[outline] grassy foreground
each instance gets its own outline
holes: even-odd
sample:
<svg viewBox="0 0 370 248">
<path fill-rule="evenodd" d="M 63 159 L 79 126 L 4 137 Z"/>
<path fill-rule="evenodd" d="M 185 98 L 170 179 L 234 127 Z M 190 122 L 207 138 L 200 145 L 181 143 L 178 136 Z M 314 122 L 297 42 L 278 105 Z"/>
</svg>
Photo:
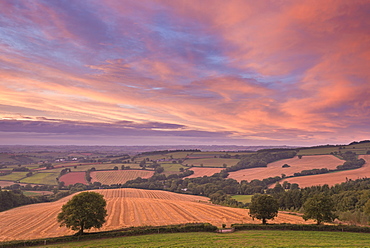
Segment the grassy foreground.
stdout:
<svg viewBox="0 0 370 248">
<path fill-rule="evenodd" d="M 248 231 L 240 231 L 232 233 L 206 233 L 202 232 L 162 234 L 156 234 L 96 240 L 50 245 L 41 247 L 133 247 L 370 247 L 370 233 L 334 232 L 306 231 L 282 231 L 250 230 Z"/>
</svg>

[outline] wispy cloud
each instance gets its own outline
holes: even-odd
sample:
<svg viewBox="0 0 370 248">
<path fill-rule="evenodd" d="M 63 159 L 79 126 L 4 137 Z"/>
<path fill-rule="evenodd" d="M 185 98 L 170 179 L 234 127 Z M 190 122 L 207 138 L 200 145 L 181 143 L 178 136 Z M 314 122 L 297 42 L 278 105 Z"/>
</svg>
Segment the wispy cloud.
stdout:
<svg viewBox="0 0 370 248">
<path fill-rule="evenodd" d="M 277 142 L 284 144 L 306 144 L 341 143 L 368 138 L 370 131 L 366 123 L 370 123 L 370 73 L 368 67 L 370 63 L 369 1 L 346 1 L 212 1 L 121 1 L 117 0 L 97 1 L 14 1 L 0 1 L 0 119 L 0 132 L 22 136 L 26 133 L 57 134 L 70 134 L 69 141 L 73 142 L 73 136 L 83 135 L 91 144 L 94 134 L 140 137 L 141 141 L 157 139 L 167 143 L 179 136 L 193 138 L 183 142 L 194 142 L 198 136 L 222 138 L 221 142 L 245 144 Z"/>
</svg>

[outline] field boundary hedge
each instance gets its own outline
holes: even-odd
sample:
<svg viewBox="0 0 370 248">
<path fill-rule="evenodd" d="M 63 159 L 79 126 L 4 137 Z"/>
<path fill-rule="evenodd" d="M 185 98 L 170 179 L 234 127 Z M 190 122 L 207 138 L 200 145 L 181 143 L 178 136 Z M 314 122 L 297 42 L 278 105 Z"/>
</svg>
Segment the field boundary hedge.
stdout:
<svg viewBox="0 0 370 248">
<path fill-rule="evenodd" d="M 51 238 L 28 240 L 24 240 L 4 242 L 0 243 L 1 248 L 35 246 L 68 242 L 87 240 L 99 239 L 104 238 L 109 238 L 129 236 L 143 235 L 147 234 L 172 233 L 201 232 L 215 232 L 218 228 L 208 223 L 189 223 L 187 224 L 177 225 L 157 226 L 153 226 L 133 227 L 122 229 L 102 232 L 86 233 L 82 235 L 74 235 Z"/>
<path fill-rule="evenodd" d="M 287 230 L 308 231 L 325 231 L 348 232 L 370 233 L 370 227 L 357 226 L 351 225 L 320 225 L 314 224 L 310 225 L 304 224 L 288 224 L 285 223 L 281 224 L 269 224 L 265 225 L 257 224 L 233 224 L 230 226 L 236 230 L 234 231 L 245 230 Z"/>
</svg>

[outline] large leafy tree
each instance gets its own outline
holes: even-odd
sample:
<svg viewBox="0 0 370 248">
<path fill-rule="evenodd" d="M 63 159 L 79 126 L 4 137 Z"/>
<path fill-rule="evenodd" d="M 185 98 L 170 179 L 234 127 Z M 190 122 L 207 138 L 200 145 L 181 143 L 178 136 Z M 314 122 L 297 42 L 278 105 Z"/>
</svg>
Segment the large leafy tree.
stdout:
<svg viewBox="0 0 370 248">
<path fill-rule="evenodd" d="M 249 214 L 253 219 L 256 218 L 262 220 L 262 223 L 265 224 L 267 223 L 267 219 L 274 219 L 278 214 L 278 202 L 272 196 L 268 195 L 261 194 L 257 194 L 252 197 L 251 203 L 249 207 Z"/>
<path fill-rule="evenodd" d="M 60 223 L 60 226 L 65 226 L 75 231 L 78 231 L 77 234 L 82 234 L 84 230 L 89 229 L 93 227 L 97 228 L 101 228 L 103 224 L 107 215 L 106 206 L 106 202 L 101 194 L 94 192 L 83 192 L 76 195 L 62 207 L 62 211 L 58 214 L 57 218 Z"/>
<path fill-rule="evenodd" d="M 304 220 L 312 219 L 316 220 L 316 221 L 318 225 L 322 223 L 323 222 L 330 222 L 334 221 L 337 217 L 334 213 L 334 203 L 332 199 L 327 195 L 320 193 L 321 194 L 316 194 L 310 198 L 307 199 L 303 205 L 304 213 L 304 215 L 302 216 Z"/>
</svg>

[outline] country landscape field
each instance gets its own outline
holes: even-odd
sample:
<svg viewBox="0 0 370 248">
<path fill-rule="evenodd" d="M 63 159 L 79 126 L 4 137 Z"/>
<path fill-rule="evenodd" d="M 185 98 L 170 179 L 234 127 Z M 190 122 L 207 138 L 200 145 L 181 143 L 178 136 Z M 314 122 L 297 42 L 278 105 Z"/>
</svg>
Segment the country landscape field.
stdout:
<svg viewBox="0 0 370 248">
<path fill-rule="evenodd" d="M 367 162 L 362 166 L 364 167 L 353 170 L 345 171 L 340 171 L 327 174 L 315 175 L 308 176 L 298 177 L 282 180 L 282 184 L 286 181 L 290 183 L 296 183 L 303 187 L 308 187 L 314 185 L 322 185 L 326 184 L 330 186 L 346 181 L 350 180 L 354 180 L 362 178 L 370 178 L 370 155 L 360 155 L 359 157 L 364 159 Z"/>
<path fill-rule="evenodd" d="M 267 167 L 259 168 L 253 168 L 241 170 L 234 172 L 230 172 L 229 178 L 231 178 L 239 181 L 244 180 L 250 181 L 254 179 L 259 179 L 261 180 L 265 178 L 279 176 L 283 174 L 287 176 L 292 176 L 294 173 L 303 171 L 304 170 L 319 169 L 324 168 L 331 169 L 335 169 L 338 165 L 343 164 L 343 160 L 339 159 L 339 158 L 332 155 L 314 155 L 310 156 L 302 156 L 300 159 L 297 155 L 294 158 L 281 160 L 274 162 L 268 164 Z M 290 166 L 286 168 L 281 167 L 285 164 L 287 164 Z"/>
<path fill-rule="evenodd" d="M 179 194 L 169 192 L 134 189 L 117 189 L 115 190 L 96 190 L 96 192 L 103 194 L 107 204 L 108 215 L 107 220 L 101 230 L 110 230 L 133 226 L 164 225 L 186 223 L 204 222 L 213 224 L 221 227 L 222 224 L 245 223 L 259 223 L 258 220 L 252 220 L 246 209 L 238 209 L 210 204 L 209 199 L 205 197 Z M 59 227 L 56 217 L 61 210 L 61 206 L 67 202 L 73 196 L 69 196 L 55 202 L 36 204 L 20 207 L 3 212 L 0 212 L 0 230 L 2 230 L 0 237 L 0 241 L 30 239 L 52 237 L 74 234 L 74 232 L 64 227 Z M 311 221 L 305 221 L 299 216 L 282 213 L 271 223 L 314 223 Z"/>
</svg>

